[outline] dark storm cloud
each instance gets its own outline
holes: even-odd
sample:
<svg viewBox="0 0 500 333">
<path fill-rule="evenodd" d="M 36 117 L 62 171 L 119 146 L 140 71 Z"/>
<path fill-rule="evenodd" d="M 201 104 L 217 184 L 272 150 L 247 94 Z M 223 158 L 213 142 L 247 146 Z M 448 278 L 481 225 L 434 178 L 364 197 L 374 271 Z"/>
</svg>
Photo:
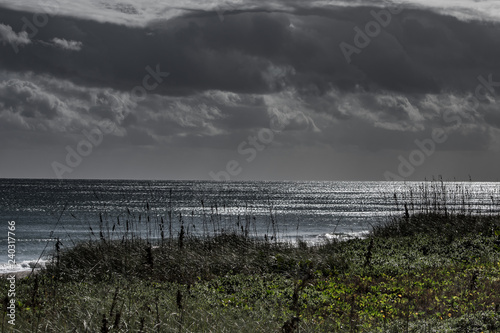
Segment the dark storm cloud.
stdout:
<svg viewBox="0 0 500 333">
<path fill-rule="evenodd" d="M 292 13 L 244 12 L 227 12 L 223 24 L 215 14 L 188 15 L 165 21 L 154 21 L 146 28 L 136 28 L 63 17 L 51 17 L 45 27 L 26 26 L 22 18 L 33 16 L 25 13 L 1 9 L 0 22 L 13 28 L 13 33 L 20 33 L 24 25 L 33 40 L 16 54 L 10 44 L 1 46 L 0 64 L 5 69 L 19 71 L 30 70 L 41 73 L 48 73 L 86 85 L 110 87 L 126 91 L 141 83 L 146 74 L 145 67 L 159 65 L 160 69 L 171 73 L 154 93 L 180 95 L 214 89 L 242 93 L 271 93 L 292 87 L 304 95 L 322 95 L 333 87 L 343 90 L 351 90 L 360 85 L 370 91 L 386 90 L 410 93 L 436 93 L 444 91 L 468 91 L 474 87 L 476 75 L 491 73 L 500 77 L 500 41 L 498 37 L 499 25 L 474 21 L 466 22 L 427 11 L 407 9 L 392 18 L 390 24 L 359 53 L 352 56 L 352 63 L 348 65 L 339 47 L 340 42 L 353 43 L 355 25 L 363 29 L 366 23 L 375 20 L 369 12 L 380 8 L 357 7 L 315 10 L 297 9 Z M 61 48 L 47 47 L 46 42 L 59 41 L 58 45 L 80 50 L 69 54 Z"/>
<path fill-rule="evenodd" d="M 337 151 L 363 153 L 415 150 L 415 139 L 423 140 L 430 137 L 434 128 L 443 128 L 450 138 L 436 149 L 460 153 L 465 150 L 486 151 L 500 141 L 498 107 L 500 99 L 499 24 L 466 21 L 424 10 L 405 8 L 400 14 L 392 15 L 390 23 L 347 63 L 339 45 L 343 42 L 355 45 L 355 26 L 364 29 L 368 22 L 374 21 L 371 11 L 381 12 L 381 7 L 347 7 L 312 9 L 301 8 L 298 1 L 295 10 L 226 10 L 223 23 L 215 12 L 193 12 L 168 20 L 156 20 L 141 28 L 59 16 L 50 18 L 43 27 L 26 26 L 27 19 L 32 23 L 33 14 L 0 9 L 0 139 L 16 147 L 38 147 L 43 141 L 54 148 L 56 154 L 64 154 L 67 143 L 73 146 L 83 138 L 83 131 L 92 131 L 99 122 L 107 119 L 116 125 L 116 131 L 106 136 L 98 151 L 111 155 L 116 151 L 148 150 L 156 159 L 158 149 L 174 147 L 197 156 L 207 156 L 224 167 L 226 159 L 241 158 L 237 147 L 263 129 L 269 128 L 277 117 L 283 121 L 283 130 L 276 133 L 268 148 L 270 165 L 289 153 L 297 157 L 298 165 L 305 162 L 299 152 L 306 149 L 323 152 Z M 133 99 L 133 88 L 142 86 L 145 76 L 156 69 L 170 74 L 142 100 Z M 490 74 L 493 82 L 486 97 L 472 108 L 466 102 L 475 94 L 479 75 L 487 79 Z M 445 112 L 460 119 L 460 124 L 446 121 Z"/>
</svg>

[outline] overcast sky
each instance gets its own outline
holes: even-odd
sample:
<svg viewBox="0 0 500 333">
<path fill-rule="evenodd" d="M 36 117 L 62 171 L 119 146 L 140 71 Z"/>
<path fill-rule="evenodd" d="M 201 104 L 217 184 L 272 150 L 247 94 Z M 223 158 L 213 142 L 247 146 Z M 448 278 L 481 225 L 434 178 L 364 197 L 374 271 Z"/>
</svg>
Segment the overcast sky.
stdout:
<svg viewBox="0 0 500 333">
<path fill-rule="evenodd" d="M 500 180 L 500 3 L 494 0 L 474 1 L 467 0 L 359 1 L 182 1 L 144 1 L 51 0 L 0 0 L 0 177 L 47 178 L 202 179 L 261 180 L 422 180 L 442 175 L 444 179 Z"/>
</svg>

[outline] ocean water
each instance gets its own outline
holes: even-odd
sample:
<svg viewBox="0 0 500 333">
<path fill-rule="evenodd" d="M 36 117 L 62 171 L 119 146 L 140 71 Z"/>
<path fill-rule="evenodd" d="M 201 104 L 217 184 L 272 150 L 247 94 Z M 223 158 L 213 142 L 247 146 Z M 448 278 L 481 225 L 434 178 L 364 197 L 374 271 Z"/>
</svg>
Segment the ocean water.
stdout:
<svg viewBox="0 0 500 333">
<path fill-rule="evenodd" d="M 403 196 L 412 197 L 409 201 L 419 204 L 418 193 L 433 187 L 444 189 L 448 207 L 467 209 L 474 213 L 496 213 L 500 204 L 500 183 L 472 182 L 423 183 L 419 182 L 334 182 L 261 181 L 231 182 L 197 181 L 74 180 L 0 179 L 0 236 L 0 273 L 15 270 L 29 270 L 36 262 L 43 263 L 49 259 L 58 238 L 63 249 L 72 246 L 78 242 L 99 238 L 101 231 L 106 238 L 120 238 L 126 230 L 128 221 L 129 232 L 152 239 L 160 238 L 160 226 L 162 219 L 165 237 L 178 235 L 181 223 L 189 234 L 201 235 L 219 230 L 240 230 L 248 225 L 249 235 L 259 237 L 276 237 L 282 241 L 293 241 L 299 238 L 312 243 L 331 238 L 363 237 L 373 226 L 386 221 L 391 216 L 403 214 Z M 8 221 L 15 221 L 16 267 L 7 266 L 8 257 L 7 243 Z"/>
</svg>

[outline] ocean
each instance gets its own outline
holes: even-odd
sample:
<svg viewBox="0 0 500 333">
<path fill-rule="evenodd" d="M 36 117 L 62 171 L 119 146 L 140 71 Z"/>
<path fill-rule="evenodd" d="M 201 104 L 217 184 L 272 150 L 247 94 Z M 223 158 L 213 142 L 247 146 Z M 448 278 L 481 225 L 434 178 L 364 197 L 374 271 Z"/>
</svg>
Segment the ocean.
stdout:
<svg viewBox="0 0 500 333">
<path fill-rule="evenodd" d="M 250 225 L 250 237 L 275 237 L 280 241 L 294 241 L 299 238 L 310 243 L 315 243 L 334 238 L 364 237 L 376 225 L 383 223 L 391 217 L 404 214 L 403 196 L 418 206 L 426 189 L 434 188 L 440 190 L 428 193 L 444 192 L 449 194 L 439 200 L 445 200 L 448 207 L 467 209 L 472 213 L 496 213 L 500 204 L 500 183 L 488 182 L 356 182 L 316 181 L 243 181 L 239 182 L 185 181 L 94 180 L 0 179 L 0 232 L 0 249 L 0 272 L 28 270 L 37 263 L 42 264 L 49 260 L 58 239 L 62 249 L 70 247 L 79 242 L 97 239 L 103 234 L 106 238 L 119 238 L 126 230 L 127 220 L 132 233 L 151 239 L 160 239 L 159 226 L 163 222 L 165 235 L 177 237 L 182 223 L 188 234 L 203 235 L 223 230 L 234 231 Z M 8 265 L 8 221 L 15 221 L 15 266 Z"/>
</svg>

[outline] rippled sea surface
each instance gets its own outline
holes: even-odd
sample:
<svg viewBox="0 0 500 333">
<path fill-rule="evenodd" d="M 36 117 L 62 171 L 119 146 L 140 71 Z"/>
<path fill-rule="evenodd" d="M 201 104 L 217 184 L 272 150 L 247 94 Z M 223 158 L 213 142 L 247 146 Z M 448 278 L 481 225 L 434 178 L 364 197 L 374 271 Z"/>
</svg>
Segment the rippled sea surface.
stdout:
<svg viewBox="0 0 500 333">
<path fill-rule="evenodd" d="M 0 231 L 2 227 L 0 269 L 4 269 L 7 261 L 7 222 L 14 220 L 16 224 L 16 249 L 17 269 L 27 269 L 30 262 L 36 261 L 41 255 L 42 261 L 53 250 L 56 239 L 60 239 L 64 248 L 81 241 L 98 238 L 101 230 L 106 237 L 120 237 L 126 230 L 127 220 L 130 231 L 152 239 L 160 237 L 160 226 L 163 222 L 165 237 L 171 233 L 175 236 L 179 233 L 181 222 L 190 234 L 212 233 L 216 230 L 239 230 L 248 228 L 250 236 L 267 236 L 292 241 L 298 237 L 313 242 L 344 235 L 361 236 L 370 230 L 372 226 L 386 221 L 389 216 L 403 214 L 403 194 L 407 199 L 423 191 L 423 183 L 401 182 L 299 182 L 293 181 L 263 182 L 159 181 L 88 180 L 48 180 L 0 179 Z M 442 184 L 437 182 L 424 186 L 445 188 L 444 192 L 450 192 L 446 205 L 466 208 L 475 212 L 496 212 L 499 205 L 499 183 L 473 182 L 450 182 Z"/>
</svg>

